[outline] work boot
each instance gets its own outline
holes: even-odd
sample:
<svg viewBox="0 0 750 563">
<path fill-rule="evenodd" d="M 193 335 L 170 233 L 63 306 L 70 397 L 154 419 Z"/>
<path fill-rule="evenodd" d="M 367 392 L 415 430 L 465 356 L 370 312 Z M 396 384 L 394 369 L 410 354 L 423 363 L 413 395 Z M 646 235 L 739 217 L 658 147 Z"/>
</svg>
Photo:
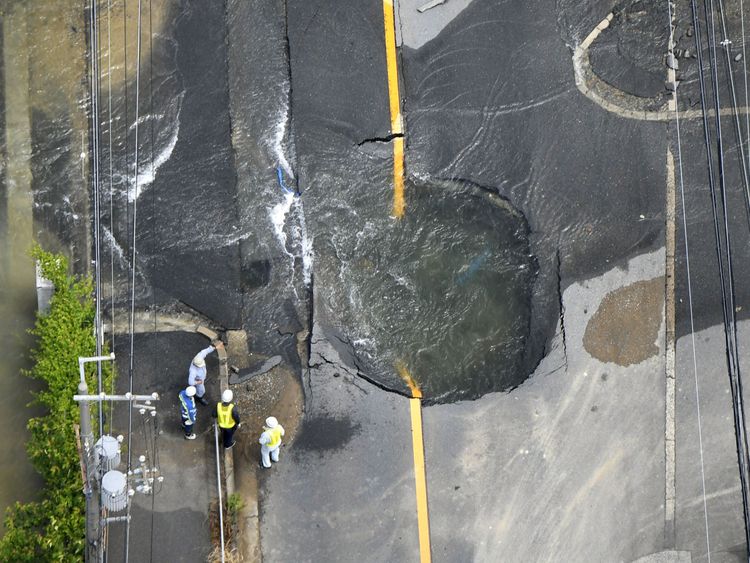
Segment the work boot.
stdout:
<svg viewBox="0 0 750 563">
<path fill-rule="evenodd" d="M 200 403 L 202 405 L 206 406 L 210 403 L 205 399 L 205 396 L 197 397 L 196 395 L 196 401 Z"/>
<path fill-rule="evenodd" d="M 187 440 L 194 440 L 196 439 L 196 435 L 197 434 L 193 433 L 189 435 L 186 435 L 185 438 Z"/>
</svg>

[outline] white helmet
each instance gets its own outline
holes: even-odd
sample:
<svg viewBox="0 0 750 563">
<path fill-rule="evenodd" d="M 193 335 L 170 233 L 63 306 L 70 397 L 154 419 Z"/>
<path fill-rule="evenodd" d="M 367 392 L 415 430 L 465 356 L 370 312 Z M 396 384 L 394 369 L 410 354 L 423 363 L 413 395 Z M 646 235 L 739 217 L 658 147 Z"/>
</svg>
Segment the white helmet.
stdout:
<svg viewBox="0 0 750 563">
<path fill-rule="evenodd" d="M 265 420 L 265 424 L 269 429 L 274 428 L 278 426 L 278 422 L 276 418 L 272 416 L 270 416 Z"/>
<path fill-rule="evenodd" d="M 195 366 L 200 367 L 205 367 L 205 361 L 202 357 L 198 356 L 197 356 L 193 358 L 192 362 Z"/>
<path fill-rule="evenodd" d="M 233 399 L 233 393 L 231 390 L 227 389 L 222 392 L 222 402 L 226 403 L 230 403 Z"/>
<path fill-rule="evenodd" d="M 188 386 L 185 391 L 187 396 L 190 397 L 192 397 L 196 395 L 196 387 L 191 385 L 192 386 Z"/>
</svg>

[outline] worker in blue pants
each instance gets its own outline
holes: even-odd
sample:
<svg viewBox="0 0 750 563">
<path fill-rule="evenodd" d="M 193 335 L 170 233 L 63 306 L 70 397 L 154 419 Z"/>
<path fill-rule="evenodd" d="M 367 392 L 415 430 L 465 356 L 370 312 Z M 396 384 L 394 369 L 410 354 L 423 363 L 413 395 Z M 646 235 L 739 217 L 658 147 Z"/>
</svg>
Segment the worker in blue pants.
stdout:
<svg viewBox="0 0 750 563">
<path fill-rule="evenodd" d="M 180 409 L 183 427 L 185 432 L 185 439 L 189 440 L 193 440 L 197 437 L 193 431 L 194 424 L 197 418 L 197 410 L 194 398 L 196 394 L 196 388 L 193 386 L 189 386 L 179 393 Z"/>
</svg>

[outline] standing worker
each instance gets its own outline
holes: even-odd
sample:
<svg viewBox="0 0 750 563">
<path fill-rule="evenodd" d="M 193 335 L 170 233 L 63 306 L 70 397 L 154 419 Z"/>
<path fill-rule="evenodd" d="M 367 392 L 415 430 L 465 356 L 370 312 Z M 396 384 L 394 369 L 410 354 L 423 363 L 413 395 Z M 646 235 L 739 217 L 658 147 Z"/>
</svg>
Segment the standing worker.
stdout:
<svg viewBox="0 0 750 563">
<path fill-rule="evenodd" d="M 196 394 L 196 388 L 193 386 L 189 386 L 179 393 L 180 408 L 183 427 L 185 432 L 185 439 L 190 440 L 194 440 L 196 436 L 193 429 L 197 416 L 197 410 L 194 398 Z"/>
<path fill-rule="evenodd" d="M 204 384 L 207 373 L 205 361 L 206 356 L 217 349 L 223 347 L 223 343 L 217 340 L 214 344 L 200 351 L 193 359 L 190 365 L 189 370 L 188 384 L 196 387 L 196 400 L 204 406 L 209 404 L 205 396 L 205 388 Z"/>
<path fill-rule="evenodd" d="M 261 435 L 259 441 L 261 445 L 261 462 L 263 468 L 271 468 L 271 461 L 275 462 L 279 462 L 279 452 L 281 445 L 281 440 L 285 433 L 284 428 L 280 425 L 275 417 L 271 416 L 265 420 L 264 432 Z"/>
<path fill-rule="evenodd" d="M 225 449 L 229 449 L 233 447 L 235 443 L 233 437 L 235 431 L 241 424 L 239 415 L 235 406 L 232 402 L 233 398 L 233 392 L 228 389 L 223 391 L 222 396 L 222 402 L 217 403 L 217 410 L 212 416 L 218 419 L 218 424 L 221 429 L 223 438 L 223 444 Z"/>
</svg>

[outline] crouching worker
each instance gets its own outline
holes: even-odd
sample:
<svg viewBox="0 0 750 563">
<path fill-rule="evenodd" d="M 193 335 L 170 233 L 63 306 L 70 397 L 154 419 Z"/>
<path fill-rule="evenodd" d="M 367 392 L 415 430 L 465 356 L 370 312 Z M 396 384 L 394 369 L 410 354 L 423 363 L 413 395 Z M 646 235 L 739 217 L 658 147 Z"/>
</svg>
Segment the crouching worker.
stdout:
<svg viewBox="0 0 750 563">
<path fill-rule="evenodd" d="M 190 440 L 194 440 L 196 436 L 193 430 L 197 415 L 197 411 L 195 403 L 196 388 L 193 386 L 189 386 L 179 393 L 180 409 L 183 427 L 185 432 L 185 439 Z"/>
<path fill-rule="evenodd" d="M 261 463 L 263 468 L 271 468 L 271 461 L 275 462 L 279 462 L 279 453 L 282 438 L 285 432 L 282 426 L 280 425 L 275 417 L 272 416 L 267 418 L 265 422 L 264 431 L 261 435 L 259 441 L 261 445 Z"/>
<path fill-rule="evenodd" d="M 233 398 L 233 391 L 226 389 L 222 394 L 222 402 L 217 404 L 217 408 L 212 416 L 218 419 L 218 424 L 221 429 L 223 440 L 223 444 L 226 449 L 232 448 L 235 443 L 233 437 L 236 430 L 240 425 L 240 418 L 236 408 L 232 402 Z"/>
</svg>

